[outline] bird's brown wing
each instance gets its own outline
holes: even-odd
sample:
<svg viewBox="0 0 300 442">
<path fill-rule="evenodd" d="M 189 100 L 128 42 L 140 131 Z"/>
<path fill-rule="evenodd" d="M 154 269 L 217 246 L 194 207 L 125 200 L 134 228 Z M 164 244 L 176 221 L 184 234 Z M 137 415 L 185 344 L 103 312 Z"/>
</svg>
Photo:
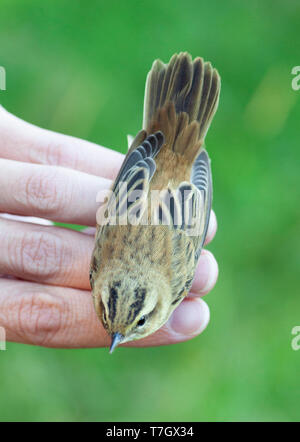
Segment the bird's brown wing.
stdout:
<svg viewBox="0 0 300 442">
<path fill-rule="evenodd" d="M 155 211 L 154 219 L 157 224 L 166 224 L 170 227 L 173 247 L 172 254 L 172 287 L 174 299 L 178 301 L 188 293 L 194 276 L 194 272 L 204 243 L 208 227 L 212 200 L 212 185 L 210 163 L 206 150 L 202 150 L 195 162 L 192 171 L 191 182 L 182 182 L 177 189 L 167 188 L 162 192 Z"/>
<path fill-rule="evenodd" d="M 199 209 L 201 213 L 201 224 L 199 234 L 194 237 L 195 255 L 195 259 L 196 263 L 197 263 L 205 240 L 208 228 L 211 210 L 212 202 L 212 195 L 213 191 L 212 186 L 212 179 L 210 161 L 207 152 L 203 149 L 198 156 L 195 161 L 192 169 L 192 173 L 191 180 L 201 194 L 201 201 L 202 203 Z"/>
<path fill-rule="evenodd" d="M 150 135 L 138 146 L 138 140 L 143 138 L 143 134 L 135 139 L 125 159 L 118 175 L 111 189 L 110 195 L 102 209 L 97 215 L 97 227 L 94 250 L 91 262 L 90 277 L 91 285 L 100 265 L 106 226 L 111 225 L 122 225 L 128 222 L 132 224 L 139 224 L 147 207 L 147 201 L 149 190 L 149 185 L 156 169 L 155 158 L 164 142 L 164 136 L 160 131 Z"/>
<path fill-rule="evenodd" d="M 162 146 L 164 142 L 164 135 L 159 131 L 155 133 L 151 134 L 146 138 L 146 131 L 140 131 L 134 139 L 121 167 L 121 168 L 115 181 L 112 188 L 113 192 L 115 190 L 119 182 L 125 180 L 125 176 L 131 168 L 141 161 L 149 159 L 154 159 Z M 152 174 L 153 175 L 155 168 Z"/>
<path fill-rule="evenodd" d="M 183 233 L 191 239 L 195 253 L 195 260 L 198 260 L 206 235 L 209 221 L 212 199 L 212 186 L 210 162 L 207 152 L 203 149 L 195 161 L 192 171 L 191 182 L 186 181 L 181 183 L 176 189 L 169 187 L 162 190 L 160 194 L 154 209 L 154 218 L 155 224 L 169 225 L 172 230 L 179 231 Z"/>
<path fill-rule="evenodd" d="M 104 218 L 101 219 L 101 224 L 111 224 L 124 216 L 127 216 L 129 212 L 135 208 L 139 216 L 143 214 L 144 208 L 137 209 L 137 206 L 141 206 L 142 202 L 146 203 L 149 190 L 149 184 L 155 172 L 156 168 L 155 158 L 164 142 L 164 136 L 160 131 L 150 135 L 138 146 L 135 145 L 136 141 L 135 139 L 122 165 L 118 175 L 112 186 L 111 191 L 105 206 L 106 210 L 102 210 Z M 114 218 L 112 222 L 112 215 Z"/>
</svg>

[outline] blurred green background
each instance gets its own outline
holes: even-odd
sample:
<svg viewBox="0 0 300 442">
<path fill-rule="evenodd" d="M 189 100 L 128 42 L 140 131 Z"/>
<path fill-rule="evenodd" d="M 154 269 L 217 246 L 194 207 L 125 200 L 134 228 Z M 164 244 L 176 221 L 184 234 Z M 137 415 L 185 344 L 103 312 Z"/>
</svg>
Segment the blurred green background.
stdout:
<svg viewBox="0 0 300 442">
<path fill-rule="evenodd" d="M 7 351 L 0 353 L 0 420 L 81 420 L 158 420 L 300 420 L 300 353 L 291 349 L 291 329 L 300 323 L 299 276 L 299 171 L 300 149 L 299 143 L 300 91 L 291 90 L 291 68 L 300 64 L 299 37 L 300 3 L 296 0 L 242 2 L 237 0 L 221 1 L 172 0 L 132 1 L 32 1 L 0 0 L 0 63 L 7 71 L 7 91 L 0 91 L 1 104 L 21 118 L 43 127 L 80 137 L 126 152 L 126 133 L 136 133 L 141 127 L 145 76 L 155 58 L 167 61 L 173 53 L 183 50 L 212 61 L 222 75 L 222 90 L 219 110 L 206 141 L 212 160 L 214 183 L 214 206 L 219 222 L 218 234 L 209 249 L 214 252 L 220 267 L 219 283 L 206 299 L 211 309 L 211 321 L 205 333 L 189 342 L 169 347 L 137 349 L 121 349 L 109 357 L 107 349 L 77 350 L 53 350 L 7 343 Z"/>
</svg>

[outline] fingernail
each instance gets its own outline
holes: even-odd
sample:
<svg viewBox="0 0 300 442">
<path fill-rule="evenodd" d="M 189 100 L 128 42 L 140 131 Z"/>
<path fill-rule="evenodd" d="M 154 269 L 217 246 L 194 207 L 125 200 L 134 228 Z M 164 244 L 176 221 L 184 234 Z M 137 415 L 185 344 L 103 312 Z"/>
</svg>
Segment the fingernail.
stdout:
<svg viewBox="0 0 300 442">
<path fill-rule="evenodd" d="M 217 228 L 217 221 L 216 216 L 214 211 L 212 210 L 211 212 L 210 219 L 206 236 L 205 243 L 206 244 L 212 240 L 215 235 Z"/>
<path fill-rule="evenodd" d="M 213 255 L 208 251 L 204 251 L 200 256 L 198 264 L 197 269 L 193 283 L 193 289 L 198 293 L 203 294 L 209 292 L 214 286 L 217 280 L 218 274 L 218 265 Z"/>
<path fill-rule="evenodd" d="M 209 308 L 205 302 L 199 298 L 197 299 L 187 299 L 183 301 L 173 313 L 170 319 L 168 324 L 170 328 L 174 333 L 187 336 L 196 335 L 202 332 L 206 327 L 209 321 Z"/>
</svg>

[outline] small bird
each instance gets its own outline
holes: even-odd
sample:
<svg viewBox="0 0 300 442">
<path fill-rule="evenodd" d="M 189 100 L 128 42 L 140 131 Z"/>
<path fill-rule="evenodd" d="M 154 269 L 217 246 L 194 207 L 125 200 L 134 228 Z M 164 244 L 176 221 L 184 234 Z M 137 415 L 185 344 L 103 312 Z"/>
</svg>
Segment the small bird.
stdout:
<svg viewBox="0 0 300 442">
<path fill-rule="evenodd" d="M 110 353 L 120 344 L 148 336 L 164 325 L 173 311 L 189 292 L 208 227 L 212 201 L 212 185 L 210 160 L 203 146 L 206 134 L 218 106 L 220 87 L 220 76 L 210 63 L 198 57 L 193 60 L 187 52 L 172 55 L 168 65 L 156 59 L 147 77 L 145 91 L 143 128 L 133 140 L 106 202 L 101 223 L 97 222 L 95 245 L 91 260 L 90 281 L 96 313 L 111 338 Z"/>
</svg>

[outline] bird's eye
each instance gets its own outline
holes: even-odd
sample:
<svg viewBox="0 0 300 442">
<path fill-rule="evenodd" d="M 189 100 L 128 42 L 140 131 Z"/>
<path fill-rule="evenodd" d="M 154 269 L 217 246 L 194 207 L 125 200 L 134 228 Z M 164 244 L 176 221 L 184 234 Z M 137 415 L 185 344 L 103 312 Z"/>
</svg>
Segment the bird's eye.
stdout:
<svg viewBox="0 0 300 442">
<path fill-rule="evenodd" d="M 146 320 L 145 316 L 142 316 L 137 323 L 137 326 L 140 327 L 144 325 Z"/>
</svg>

